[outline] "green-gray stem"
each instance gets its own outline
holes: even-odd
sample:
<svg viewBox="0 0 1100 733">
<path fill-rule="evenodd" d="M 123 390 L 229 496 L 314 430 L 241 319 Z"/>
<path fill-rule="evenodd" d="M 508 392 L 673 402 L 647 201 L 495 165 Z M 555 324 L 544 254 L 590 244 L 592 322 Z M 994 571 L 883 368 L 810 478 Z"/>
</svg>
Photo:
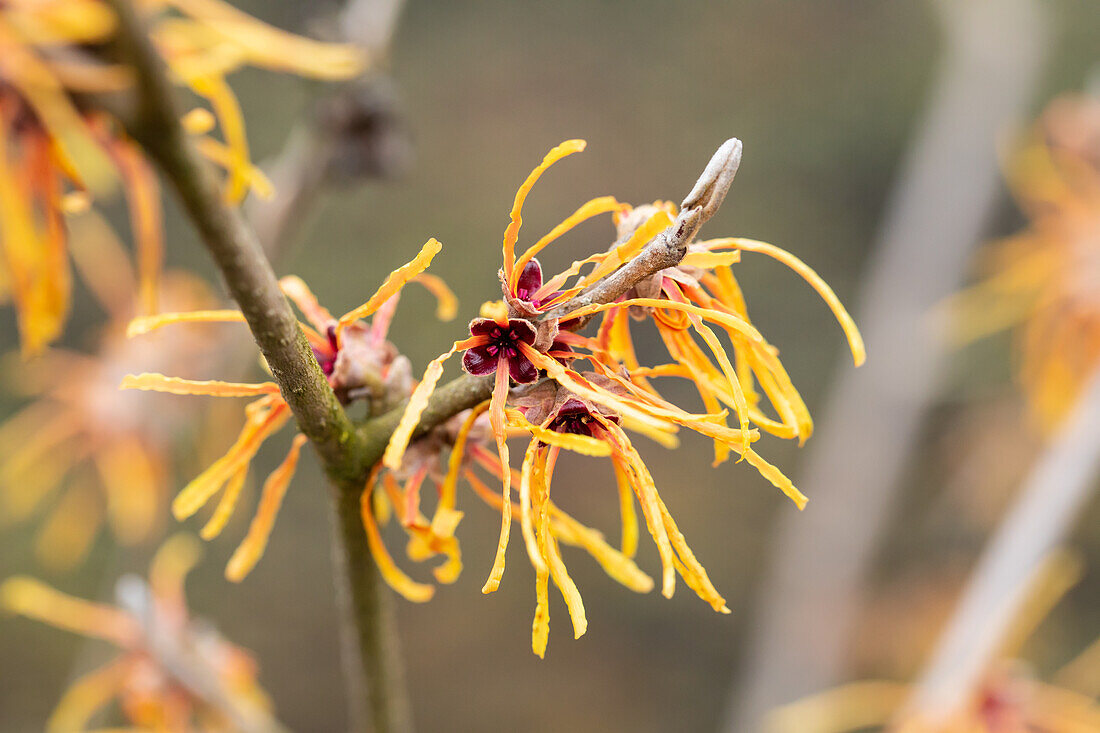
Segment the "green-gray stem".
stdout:
<svg viewBox="0 0 1100 733">
<path fill-rule="evenodd" d="M 376 733 L 413 731 L 412 719 L 396 623 L 393 595 L 384 584 L 368 547 L 360 513 L 359 491 L 343 490 L 333 483 L 334 534 L 341 540 L 333 543 L 333 560 L 336 571 L 337 602 L 344 616 L 356 622 L 341 624 L 341 645 L 343 649 L 359 649 L 360 656 L 344 653 L 343 661 L 349 696 L 348 704 L 353 723 L 368 720 Z M 343 577 L 351 582 L 338 582 Z"/>
</svg>

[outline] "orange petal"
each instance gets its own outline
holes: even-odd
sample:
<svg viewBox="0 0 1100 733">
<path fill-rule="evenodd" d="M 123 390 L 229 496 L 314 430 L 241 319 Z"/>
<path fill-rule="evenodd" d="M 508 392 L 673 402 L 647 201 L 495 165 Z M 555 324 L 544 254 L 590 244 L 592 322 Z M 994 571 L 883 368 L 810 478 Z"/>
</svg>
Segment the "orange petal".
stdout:
<svg viewBox="0 0 1100 733">
<path fill-rule="evenodd" d="M 540 457 L 539 442 L 536 438 L 532 438 L 527 447 L 522 464 L 519 498 L 521 529 L 529 558 L 536 571 L 543 572 L 547 571 L 545 561 L 541 554 L 535 530 L 534 514 L 532 504 L 532 490 L 531 486 L 536 459 L 545 461 L 545 450 Z"/>
<path fill-rule="evenodd" d="M 115 608 L 73 597 L 58 591 L 35 579 L 24 576 L 11 576 L 0 585 L 0 606 L 12 612 L 85 636 L 104 639 L 124 647 L 133 643 L 140 633 L 137 623 L 131 616 Z"/>
<path fill-rule="evenodd" d="M 233 205 L 241 202 L 248 191 L 248 170 L 251 166 L 249 151 L 243 116 L 237 99 L 231 88 L 221 76 L 212 74 L 207 76 L 190 78 L 187 83 L 193 91 L 209 101 L 219 121 L 222 132 L 232 154 L 232 161 L 227 167 L 229 175 L 223 194 L 225 200 Z"/>
<path fill-rule="evenodd" d="M 595 216 L 621 209 L 622 205 L 613 196 L 604 196 L 588 201 L 529 248 L 516 260 L 509 283 L 510 290 L 514 291 L 520 274 L 527 263 L 549 244 L 579 224 Z"/>
<path fill-rule="evenodd" d="M 661 518 L 655 484 L 646 466 L 625 435 L 617 425 L 605 420 L 597 414 L 596 417 L 616 442 L 622 469 L 626 475 L 631 476 L 631 483 L 643 512 L 647 525 L 657 547 L 662 564 L 662 595 L 669 599 L 673 595 L 675 584 L 672 547 L 664 523 Z"/>
<path fill-rule="evenodd" d="M 431 238 L 425 244 L 414 259 L 391 272 L 384 282 L 364 304 L 343 315 L 339 320 L 337 327 L 338 335 L 350 323 L 370 316 L 384 303 L 400 291 L 407 282 L 427 268 L 436 254 L 441 250 L 442 246 L 436 239 Z"/>
<path fill-rule="evenodd" d="M 411 281 L 420 284 L 431 292 L 437 299 L 436 318 L 442 321 L 451 321 L 457 316 L 458 302 L 453 292 L 440 277 L 426 273 L 422 273 L 412 277 Z"/>
<path fill-rule="evenodd" d="M 486 401 L 471 409 L 456 435 L 448 460 L 448 470 L 440 490 L 440 497 L 437 506 L 437 515 L 440 510 L 453 510 L 456 503 L 457 484 L 458 476 L 465 458 L 465 449 L 469 434 L 478 418 L 489 408 L 490 401 Z"/>
<path fill-rule="evenodd" d="M 610 546 L 604 539 L 601 533 L 582 524 L 558 508 L 551 501 L 550 510 L 554 520 L 553 533 L 561 542 L 583 548 L 597 561 L 608 576 L 634 592 L 647 593 L 653 589 L 653 580 L 636 566 L 631 558 Z"/>
<path fill-rule="evenodd" d="M 172 511 L 177 520 L 182 520 L 191 516 L 200 508 L 243 466 L 248 464 L 264 440 L 283 426 L 290 416 L 289 407 L 280 400 L 278 404 L 267 411 L 251 415 L 235 443 L 227 452 L 181 490 L 172 503 Z"/>
<path fill-rule="evenodd" d="M 232 515 L 244 485 L 249 467 L 248 463 L 243 463 L 230 478 L 226 485 L 213 514 L 200 531 L 200 536 L 205 540 L 215 539 L 222 531 Z"/>
<path fill-rule="evenodd" d="M 483 343 L 483 337 L 473 337 L 454 343 L 449 351 L 429 363 L 424 375 L 410 397 L 403 414 L 387 445 L 382 464 L 391 470 L 399 470 L 404 453 L 434 390 L 443 372 L 443 363 L 456 352 Z"/>
<path fill-rule="evenodd" d="M 181 395 L 200 395 L 230 397 L 253 396 L 279 393 L 279 387 L 275 382 L 255 383 L 236 383 L 213 380 L 190 380 L 153 373 L 145 373 L 138 375 L 125 375 L 120 385 L 120 389 L 133 389 L 163 392 Z"/>
<path fill-rule="evenodd" d="M 621 553 L 630 559 L 635 556 L 638 544 L 638 525 L 632 490 L 628 477 L 619 464 L 614 461 L 613 466 L 619 496 L 620 512 L 622 525 L 621 536 Z"/>
<path fill-rule="evenodd" d="M 659 233 L 672 224 L 672 220 L 667 211 L 659 210 L 637 229 L 626 241 L 619 245 L 612 251 L 610 256 L 603 260 L 591 273 L 581 280 L 580 285 L 586 286 L 608 275 L 620 266 L 632 258 L 651 240 Z"/>
<path fill-rule="evenodd" d="M 127 338 L 141 335 L 165 326 L 180 323 L 209 322 L 244 322 L 243 314 L 237 310 L 202 310 L 199 311 L 164 313 L 156 315 L 134 318 L 127 327 Z"/>
<path fill-rule="evenodd" d="M 160 602 L 168 604 L 172 609 L 182 613 L 186 612 L 184 589 L 186 577 L 201 559 L 202 548 L 199 542 L 189 533 L 180 532 L 173 535 L 158 548 L 150 564 L 149 583 L 154 595 Z"/>
<path fill-rule="evenodd" d="M 534 168 L 527 178 L 517 191 L 510 215 L 510 222 L 504 234 L 503 247 L 503 265 L 506 281 L 511 283 L 515 266 L 515 246 L 522 223 L 522 208 L 528 194 L 543 172 L 560 159 L 584 150 L 586 144 L 585 140 L 574 139 L 565 141 L 548 152 L 540 164 Z"/>
<path fill-rule="evenodd" d="M 511 478 L 510 463 L 504 412 L 509 386 L 508 370 L 501 363 L 496 372 L 496 382 L 489 409 L 490 419 L 497 446 L 502 472 L 502 506 L 510 505 Z M 482 589 L 482 593 L 489 593 L 497 590 L 504 571 L 506 550 L 509 539 L 511 519 L 511 512 L 502 510 L 501 529 L 493 565 L 488 578 Z"/>
<path fill-rule="evenodd" d="M 865 361 L 866 351 L 862 338 L 856 325 L 833 291 L 815 271 L 794 255 L 771 244 L 749 239 L 736 238 L 725 241 L 728 245 L 742 250 L 755 252 L 767 255 L 785 264 L 805 279 L 825 301 L 840 324 L 848 340 L 855 364 L 859 366 Z"/>
<path fill-rule="evenodd" d="M 696 558 L 675 523 L 659 494 L 656 499 L 671 543 L 683 565 L 681 575 L 690 588 L 695 591 L 700 598 L 712 606 L 716 611 L 727 614 L 731 611 L 726 605 L 725 599 L 716 591 L 705 570 Z"/>
<path fill-rule="evenodd" d="M 415 582 L 399 569 L 386 549 L 371 510 L 371 481 L 361 497 L 361 516 L 372 556 L 384 580 L 396 591 L 408 600 L 414 602 L 425 602 L 431 599 L 435 590 L 433 586 Z"/>
<path fill-rule="evenodd" d="M 323 79 L 344 79 L 354 76 L 362 71 L 367 61 L 361 49 L 351 44 L 339 44 L 319 42 L 278 29 L 255 18 L 220 0 L 167 0 L 180 12 L 201 22 L 203 26 L 216 32 L 219 40 L 237 47 L 252 64 L 279 71 L 285 71 Z"/>
<path fill-rule="evenodd" d="M 297 307 L 318 332 L 323 334 L 336 320 L 328 310 L 321 305 L 307 284 L 297 276 L 292 275 L 279 279 L 279 285 L 283 292 Z"/>
<path fill-rule="evenodd" d="M 227 579 L 234 582 L 240 582 L 248 574 L 263 555 L 288 486 L 295 472 L 301 447 L 306 441 L 306 437 L 301 434 L 294 437 L 291 448 L 283 462 L 269 475 L 262 488 L 260 503 L 245 538 L 237 548 L 228 562 L 225 573 Z"/>
</svg>

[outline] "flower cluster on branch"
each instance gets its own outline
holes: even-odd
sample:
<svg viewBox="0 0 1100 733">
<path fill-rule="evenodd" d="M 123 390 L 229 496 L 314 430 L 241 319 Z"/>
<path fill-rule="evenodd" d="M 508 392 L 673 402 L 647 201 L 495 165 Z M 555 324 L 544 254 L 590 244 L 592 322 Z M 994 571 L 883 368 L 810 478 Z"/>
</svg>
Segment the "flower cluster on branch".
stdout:
<svg viewBox="0 0 1100 733">
<path fill-rule="evenodd" d="M 482 592 L 496 591 L 502 578 L 513 513 L 519 516 L 527 553 L 536 573 L 537 608 L 533 633 L 534 652 L 544 654 L 548 633 L 548 585 L 551 578 L 566 601 L 577 637 L 587 626 L 582 601 L 560 555 L 550 496 L 554 465 L 561 450 L 612 458 L 623 511 L 623 544 L 612 562 L 603 563 L 611 575 L 640 591 L 649 585 L 632 561 L 638 534 L 633 501 L 637 501 L 662 561 L 661 593 L 672 596 L 676 573 L 705 601 L 721 612 L 729 611 L 673 520 L 627 430 L 673 445 L 678 429 L 687 428 L 714 440 L 716 465 L 735 453 L 802 507 L 806 500 L 788 478 L 752 448 L 762 430 L 781 437 L 807 439 L 813 426 L 805 406 L 778 357 L 778 352 L 751 323 L 732 267 L 744 251 L 765 253 L 786 263 L 810 282 L 834 311 L 849 340 L 857 366 L 865 358 L 856 326 L 827 284 L 797 258 L 767 243 L 735 238 L 695 241 L 695 233 L 721 202 L 740 161 L 740 142 L 733 139 L 720 148 L 680 211 L 667 201 L 636 208 L 607 196 L 591 200 L 517 256 L 516 249 L 525 199 L 540 176 L 556 161 L 584 149 L 584 140 L 569 140 L 550 151 L 518 190 L 503 241 L 502 301 L 483 305 L 483 316 L 469 323 L 469 335 L 430 363 L 389 443 L 382 464 L 391 471 L 400 469 L 410 438 L 449 357 L 461 351 L 466 372 L 494 379 L 494 388 L 487 409 L 501 470 L 501 528 L 497 554 Z M 536 255 L 577 224 L 605 212 L 612 214 L 619 235 L 608 250 L 595 253 L 548 279 Z M 669 351 L 670 363 L 641 366 L 632 344 L 631 321 L 653 323 Z M 707 412 L 693 414 L 665 399 L 652 383 L 666 375 L 692 381 Z M 508 440 L 515 432 L 529 437 L 517 481 L 513 481 Z M 601 318 L 593 336 L 579 333 L 595 316 Z M 732 345 L 732 359 L 715 331 L 724 332 Z M 634 277 L 624 283 L 621 275 L 629 270 Z M 518 489 L 518 505 L 513 504 L 513 489 Z M 727 424 L 732 409 L 736 425 Z"/>
<path fill-rule="evenodd" d="M 456 581 L 463 566 L 455 531 L 462 517 L 456 497 L 459 478 L 502 514 L 498 550 L 482 592 L 496 591 L 503 575 L 512 519 L 518 517 L 526 550 L 537 575 L 533 651 L 544 654 L 549 630 L 548 590 L 551 579 L 565 598 L 577 637 L 587 628 L 583 604 L 560 551 L 561 543 L 584 548 L 614 579 L 641 593 L 655 584 L 634 562 L 639 536 L 638 508 L 661 557 L 661 593 L 670 598 L 677 574 L 706 602 L 721 613 L 730 610 L 683 537 L 629 433 L 637 433 L 673 449 L 679 429 L 686 428 L 713 440 L 716 466 L 735 453 L 802 507 L 806 500 L 788 478 L 753 448 L 763 432 L 804 441 L 813 429 L 808 411 L 778 357 L 778 352 L 752 324 L 733 267 L 747 250 L 775 257 L 807 279 L 833 310 L 849 340 L 857 365 L 865 357 L 858 331 L 830 288 L 804 263 L 783 250 L 756 240 L 729 238 L 696 241 L 695 234 L 723 198 L 740 159 L 740 142 L 731 141 L 722 147 L 681 209 L 665 201 L 635 208 L 609 197 L 593 199 L 517 256 L 523 202 L 539 177 L 556 161 L 585 147 L 575 139 L 553 149 L 519 189 L 503 240 L 502 300 L 486 303 L 465 337 L 429 365 L 422 379 L 414 385 L 408 362 L 386 338 L 399 293 L 406 282 L 419 281 L 438 295 L 442 317 L 453 317 L 456 304 L 443 282 L 423 272 L 442 245 L 431 239 L 413 261 L 395 271 L 365 304 L 337 319 L 322 307 L 300 278 L 283 278 L 280 286 L 305 317 L 303 328 L 330 386 L 345 403 L 364 398 L 374 414 L 408 397 L 381 461 L 371 472 L 361 498 L 363 529 L 384 579 L 410 601 L 428 601 L 435 588 L 407 577 L 385 548 L 380 527 L 394 515 L 408 536 L 407 556 L 414 562 L 443 557 L 433 574 L 442 584 Z M 246 424 L 233 448 L 181 491 L 173 506 L 177 518 L 190 517 L 221 490 L 222 496 L 201 535 L 216 537 L 233 510 L 252 459 L 263 442 L 285 424 L 291 413 L 274 382 L 247 384 L 185 380 L 153 373 L 124 379 L 123 387 L 187 394 L 258 397 L 246 410 Z M 554 468 L 562 450 L 611 460 L 622 516 L 621 542 L 615 548 L 597 531 L 572 518 L 550 499 Z M 448 358 L 460 351 L 465 372 L 493 381 L 492 398 L 413 438 Z M 261 557 L 304 439 L 298 435 L 285 461 L 266 481 L 252 526 L 227 567 L 227 577 L 240 581 Z M 611 246 L 547 278 L 537 255 L 579 223 L 609 213 L 617 231 Z M 180 322 L 242 321 L 239 310 L 165 313 L 132 321 L 131 336 Z M 632 329 L 651 323 L 668 351 L 669 362 L 642 366 L 634 348 Z M 692 382 L 705 411 L 690 412 L 664 398 L 654 383 L 669 376 Z M 424 484 L 434 484 L 438 498 L 430 519 L 420 510 Z M 519 469 L 513 468 L 508 441 L 521 436 L 528 440 Z M 488 488 L 477 468 L 501 482 L 499 493 Z"/>
</svg>

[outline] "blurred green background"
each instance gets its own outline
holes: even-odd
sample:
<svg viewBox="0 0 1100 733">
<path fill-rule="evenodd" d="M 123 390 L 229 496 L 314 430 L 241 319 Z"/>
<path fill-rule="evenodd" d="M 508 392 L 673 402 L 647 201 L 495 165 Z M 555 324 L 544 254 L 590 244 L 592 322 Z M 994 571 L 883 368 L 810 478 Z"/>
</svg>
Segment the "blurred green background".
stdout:
<svg viewBox="0 0 1100 733">
<path fill-rule="evenodd" d="M 411 289 L 403 299 L 391 337 L 419 370 L 451 341 L 482 301 L 496 296 L 500 239 L 515 189 L 548 148 L 569 137 L 587 138 L 588 150 L 556 166 L 536 187 L 525 210 L 524 237 L 538 236 L 588 198 L 608 193 L 633 203 L 682 198 L 714 148 L 730 135 L 744 140 L 744 161 L 724 208 L 704 229 L 709 236 L 742 235 L 777 243 L 805 259 L 852 305 L 893 175 L 925 102 L 941 51 L 937 23 L 925 2 L 766 2 L 453 2 L 409 0 L 394 40 L 391 65 L 415 138 L 416 162 L 400 181 L 366 185 L 325 199 L 277 270 L 302 276 L 335 313 L 356 305 L 431 235 L 445 244 L 431 269 L 451 283 L 462 304 L 457 323 L 438 324 L 427 296 Z M 462 492 L 464 575 L 425 606 L 396 601 L 416 719 L 422 731 L 631 731 L 715 730 L 723 713 L 774 518 L 795 508 L 745 465 L 710 469 L 711 445 L 690 437 L 675 454 L 648 444 L 643 448 L 663 497 L 734 613 L 719 616 L 682 586 L 670 602 L 655 593 L 640 598 L 611 581 L 585 555 L 567 550 L 566 560 L 585 600 L 590 631 L 572 641 L 564 605 L 553 599 L 550 646 L 544 662 L 529 653 L 534 574 L 514 536 L 501 591 L 485 597 L 479 591 L 497 539 L 499 515 Z M 247 526 L 248 511 L 240 511 L 188 583 L 192 608 L 256 655 L 281 719 L 295 731 L 341 731 L 345 723 L 330 566 L 328 501 L 315 461 L 309 458 L 293 483 L 263 561 L 240 587 L 222 580 L 223 564 Z M 954 592 L 990 521 L 961 519 L 941 487 L 987 420 L 1018 419 L 1007 338 L 960 352 L 907 479 L 907 493 L 878 572 L 886 610 L 871 610 L 853 652 L 857 673 L 905 677 L 920 660 L 900 647 L 889 612 L 898 597 L 928 587 L 934 596 L 902 606 L 941 619 L 935 595 Z M 827 310 L 805 283 L 776 263 L 747 257 L 739 271 L 756 324 L 777 346 L 812 412 L 842 354 L 843 338 Z M 37 731 L 74 672 L 97 654 L 80 639 L 29 621 L 0 618 L 0 730 Z M 244 107 L 255 160 L 274 154 L 323 87 L 270 73 L 243 72 L 231 79 Z M 1048 2 L 1056 34 L 1035 109 L 1059 91 L 1079 89 L 1100 56 L 1100 10 L 1092 0 Z M 1031 650 L 1038 664 L 1053 664 L 1088 641 L 1088 612 L 1100 603 L 1100 537 L 1095 506 L 1080 538 L 1090 570 Z M 569 460 L 558 467 L 555 500 L 588 523 L 617 534 L 617 508 L 609 466 Z M 102 538 L 82 572 L 44 579 L 78 595 L 106 597 L 121 569 L 144 570 L 148 551 L 119 553 Z M 168 261 L 217 279 L 194 234 L 168 202 Z M 613 235 L 605 217 L 577 229 L 542 259 L 553 270 L 606 245 Z M 334 5 L 272 1 L 238 3 L 258 17 L 300 31 Z M 35 572 L 29 526 L 3 530 L 0 574 Z M 86 346 L 100 314 L 78 304 L 67 340 Z M 765 455 L 796 476 L 799 456 L 793 445 L 764 439 Z M 255 462 L 260 473 L 275 466 L 289 437 L 284 433 Z M 0 313 L 0 344 L 16 347 L 12 312 Z M 642 541 L 640 565 L 652 573 L 659 567 L 652 543 Z M 1006 199 L 996 231 L 1011 230 L 1020 220 Z M 195 458 L 183 460 L 177 487 L 201 466 Z M 5 394 L 0 415 L 19 405 Z M 1009 445 L 1030 443 L 1008 434 Z"/>
</svg>

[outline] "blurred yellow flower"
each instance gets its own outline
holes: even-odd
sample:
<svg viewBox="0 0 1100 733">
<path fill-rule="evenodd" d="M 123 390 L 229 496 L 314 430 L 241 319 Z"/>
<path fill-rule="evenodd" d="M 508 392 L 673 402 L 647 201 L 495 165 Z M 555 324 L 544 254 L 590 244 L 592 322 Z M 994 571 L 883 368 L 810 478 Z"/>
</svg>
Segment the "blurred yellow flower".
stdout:
<svg viewBox="0 0 1100 733">
<path fill-rule="evenodd" d="M 1052 430 L 1070 410 L 1091 374 L 1100 366 L 1100 100 L 1068 96 L 1053 102 L 1008 165 L 1007 178 L 1011 190 L 1030 223 L 1026 230 L 989 245 L 979 261 L 982 279 L 954 299 L 959 316 L 955 336 L 962 343 L 1009 328 L 1015 328 L 1021 355 L 1021 379 L 1034 413 L 1045 430 Z"/>
<path fill-rule="evenodd" d="M 257 680 L 257 665 L 249 653 L 226 640 L 208 623 L 190 618 L 184 594 L 185 578 L 200 556 L 200 544 L 190 535 L 174 535 L 159 549 L 151 564 L 148 584 L 135 576 L 121 577 L 116 588 L 117 607 L 68 596 L 30 577 L 10 577 L 0 585 L 0 608 L 88 637 L 107 641 L 120 649 L 117 656 L 106 664 L 78 678 L 64 694 L 45 725 L 46 733 L 71 733 L 87 729 L 95 715 L 116 699 L 127 723 L 138 729 L 183 733 L 193 731 L 281 730 L 273 718 L 269 699 Z"/>
<path fill-rule="evenodd" d="M 104 222 L 92 218 L 81 222 L 79 244 L 73 250 L 79 268 L 111 318 L 93 354 L 54 348 L 45 350 L 30 369 L 19 360 L 9 359 L 5 365 L 8 386 L 34 400 L 0 425 L 0 514 L 6 522 L 22 522 L 45 512 L 35 543 L 36 556 L 47 568 L 66 571 L 80 562 L 105 523 L 119 543 L 131 545 L 150 540 L 162 525 L 174 443 L 195 413 L 172 404 L 154 403 L 117 393 L 118 379 L 136 367 L 163 368 L 181 363 L 196 366 L 212 362 L 216 352 L 209 338 L 190 328 L 172 338 L 154 338 L 140 343 L 125 339 L 125 326 L 133 315 L 134 274 L 123 249 Z M 203 283 L 187 274 L 169 272 L 159 292 L 159 305 L 170 308 L 191 308 L 207 306 L 213 297 Z"/>
<path fill-rule="evenodd" d="M 147 313 L 156 305 L 155 287 L 163 253 L 159 186 L 141 151 L 105 113 L 78 108 L 70 95 L 124 92 L 132 82 L 128 68 L 105 62 L 96 55 L 96 47 L 111 39 L 117 19 L 102 0 L 9 0 L 0 5 L 0 298 L 15 301 L 24 352 L 33 355 L 58 337 L 67 318 L 70 296 L 66 213 L 84 210 L 93 194 L 106 194 L 120 181 L 129 203 L 132 230 L 141 276 L 140 302 Z M 210 103 L 213 115 L 202 109 L 185 116 L 185 125 L 206 157 L 229 171 L 224 193 L 228 201 L 239 202 L 251 188 L 260 195 L 271 195 L 270 183 L 250 161 L 244 123 L 238 103 L 224 77 L 232 71 L 248 65 L 328 79 L 346 78 L 359 72 L 366 61 L 352 47 L 319 43 L 277 30 L 217 0 L 177 2 L 145 0 L 138 5 L 148 15 L 153 40 L 177 81 Z M 220 126 L 224 142 L 207 135 L 216 122 Z"/>
</svg>

